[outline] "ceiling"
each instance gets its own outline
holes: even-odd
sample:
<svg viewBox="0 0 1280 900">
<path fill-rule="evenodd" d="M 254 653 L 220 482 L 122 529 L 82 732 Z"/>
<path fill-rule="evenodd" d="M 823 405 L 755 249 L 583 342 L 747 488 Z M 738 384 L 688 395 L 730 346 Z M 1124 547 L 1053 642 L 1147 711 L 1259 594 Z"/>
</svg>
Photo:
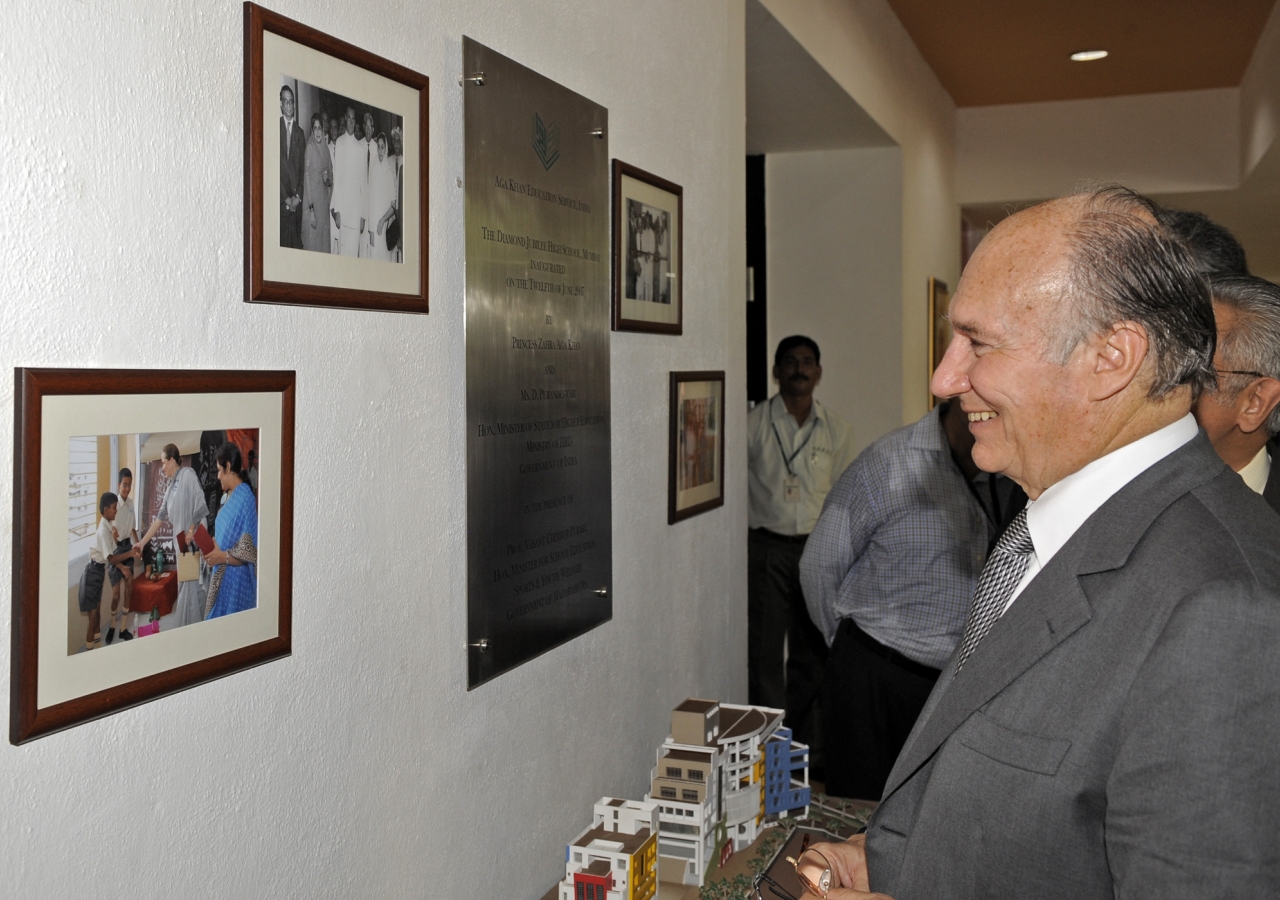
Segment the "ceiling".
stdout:
<svg viewBox="0 0 1280 900">
<path fill-rule="evenodd" d="M 1238 86 L 1275 0 L 1006 0 L 887 0 L 952 99 L 959 107 L 1075 99 Z M 1071 52 L 1104 48 L 1111 54 L 1104 60 L 1081 63 L 1069 61 Z"/>
<path fill-rule="evenodd" d="M 747 127 L 746 148 L 749 154 L 807 151 L 859 147 L 894 147 L 894 141 L 757 0 L 747 0 L 745 22 Z"/>
</svg>

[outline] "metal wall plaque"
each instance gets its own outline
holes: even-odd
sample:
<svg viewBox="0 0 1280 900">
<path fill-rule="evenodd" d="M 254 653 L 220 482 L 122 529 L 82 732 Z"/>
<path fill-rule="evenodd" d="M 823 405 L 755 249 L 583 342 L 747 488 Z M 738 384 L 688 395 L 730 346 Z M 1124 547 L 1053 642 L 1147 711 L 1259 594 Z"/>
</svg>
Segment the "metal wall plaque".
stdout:
<svg viewBox="0 0 1280 900">
<path fill-rule="evenodd" d="M 609 183 L 606 109 L 470 39 L 463 38 L 465 155 L 468 563 L 468 685 L 472 688 L 611 618 Z"/>
</svg>

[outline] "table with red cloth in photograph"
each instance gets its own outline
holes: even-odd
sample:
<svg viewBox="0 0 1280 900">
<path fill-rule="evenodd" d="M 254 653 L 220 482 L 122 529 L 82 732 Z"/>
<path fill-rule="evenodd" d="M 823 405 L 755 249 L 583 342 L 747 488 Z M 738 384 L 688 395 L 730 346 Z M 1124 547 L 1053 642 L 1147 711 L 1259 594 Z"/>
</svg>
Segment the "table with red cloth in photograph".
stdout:
<svg viewBox="0 0 1280 900">
<path fill-rule="evenodd" d="M 153 582 L 147 579 L 145 575 L 136 576 L 133 582 L 130 606 L 133 612 L 141 614 L 149 614 L 153 607 L 158 607 L 161 616 L 170 614 L 176 602 L 178 590 L 177 572 L 168 571 L 163 573 L 159 580 Z"/>
</svg>

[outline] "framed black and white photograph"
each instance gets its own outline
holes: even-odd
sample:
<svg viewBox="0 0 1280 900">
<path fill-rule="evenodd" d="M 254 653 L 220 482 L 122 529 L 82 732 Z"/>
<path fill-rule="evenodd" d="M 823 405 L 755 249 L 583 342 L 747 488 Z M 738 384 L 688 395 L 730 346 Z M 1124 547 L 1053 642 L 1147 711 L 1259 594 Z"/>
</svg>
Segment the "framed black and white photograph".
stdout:
<svg viewBox="0 0 1280 900">
<path fill-rule="evenodd" d="M 291 624 L 294 372 L 35 369 L 16 369 L 16 406 L 11 705 L 10 738 L 15 745 L 290 653 Z"/>
<path fill-rule="evenodd" d="M 682 213 L 683 191 L 680 186 L 616 159 L 613 167 L 613 330 L 682 334 Z"/>
<path fill-rule="evenodd" d="M 724 501 L 724 427 L 725 375 L 723 371 L 670 372 L 670 411 L 668 517 L 669 524 L 722 505 Z"/>
<path fill-rule="evenodd" d="M 246 301 L 427 313 L 428 81 L 427 77 L 251 3 L 246 3 L 245 137 L 246 141 Z"/>
</svg>

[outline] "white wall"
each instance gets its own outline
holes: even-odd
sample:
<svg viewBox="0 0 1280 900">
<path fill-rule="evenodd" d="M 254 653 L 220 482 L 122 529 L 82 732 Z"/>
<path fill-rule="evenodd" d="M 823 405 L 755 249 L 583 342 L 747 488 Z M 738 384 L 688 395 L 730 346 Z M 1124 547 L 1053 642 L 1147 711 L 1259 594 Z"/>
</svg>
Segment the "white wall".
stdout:
<svg viewBox="0 0 1280 900">
<path fill-rule="evenodd" d="M 744 431 L 742 0 L 519 3 L 502 0 L 343 3 L 338 0 L 278 0 L 276 10 L 431 76 L 431 313 L 426 318 L 242 304 L 242 6 L 230 0 L 0 5 L 0 57 L 5 63 L 0 196 L 5 197 L 1 357 L 8 366 L 296 368 L 298 388 L 293 657 L 19 747 L 0 746 L 0 893 L 16 897 L 464 897 L 537 898 L 563 871 L 563 845 L 587 823 L 599 795 L 639 797 L 673 706 L 690 694 L 741 702 L 745 695 L 745 457 L 741 442 L 728 442 L 726 507 L 670 527 L 666 524 L 667 374 L 672 368 L 728 371 L 728 434 Z M 685 336 L 615 335 L 612 340 L 615 591 L 614 621 L 470 693 L 465 689 L 464 282 L 460 41 L 464 32 L 610 108 L 610 153 L 685 186 Z M 0 378 L 0 468 L 12 466 L 12 378 Z M 11 531 L 10 480 L 0 479 L 0 533 Z M 0 583 L 10 583 L 10 556 L 1 554 Z M 8 670 L 8 641 L 0 642 L 0 670 Z"/>
<path fill-rule="evenodd" d="M 885 371 L 873 389 L 902 390 L 900 424 L 917 420 L 927 410 L 927 286 L 929 277 L 939 277 L 953 286 L 959 275 L 960 247 L 959 234 L 960 218 L 955 189 L 955 106 L 885 0 L 761 0 L 764 5 L 901 148 L 902 155 L 901 364 L 897 374 Z"/>
<path fill-rule="evenodd" d="M 1219 190 L 1237 187 L 1240 179 L 1240 91 L 1235 88 L 1090 99 L 963 108 L 957 112 L 957 196 L 961 204 L 984 204 L 1051 197 L 1066 193 L 1080 180 L 1118 181 L 1144 193 Z"/>
<path fill-rule="evenodd" d="M 902 369 L 902 317 L 898 299 L 902 294 L 902 153 L 897 147 L 773 154 L 766 158 L 766 233 L 768 237 L 768 328 L 770 353 L 786 335 L 801 333 L 815 338 L 822 351 L 823 378 L 816 395 L 828 408 L 851 424 L 859 448 L 902 424 L 903 386 L 896 376 Z M 924 391 L 922 374 L 916 386 Z"/>
</svg>

